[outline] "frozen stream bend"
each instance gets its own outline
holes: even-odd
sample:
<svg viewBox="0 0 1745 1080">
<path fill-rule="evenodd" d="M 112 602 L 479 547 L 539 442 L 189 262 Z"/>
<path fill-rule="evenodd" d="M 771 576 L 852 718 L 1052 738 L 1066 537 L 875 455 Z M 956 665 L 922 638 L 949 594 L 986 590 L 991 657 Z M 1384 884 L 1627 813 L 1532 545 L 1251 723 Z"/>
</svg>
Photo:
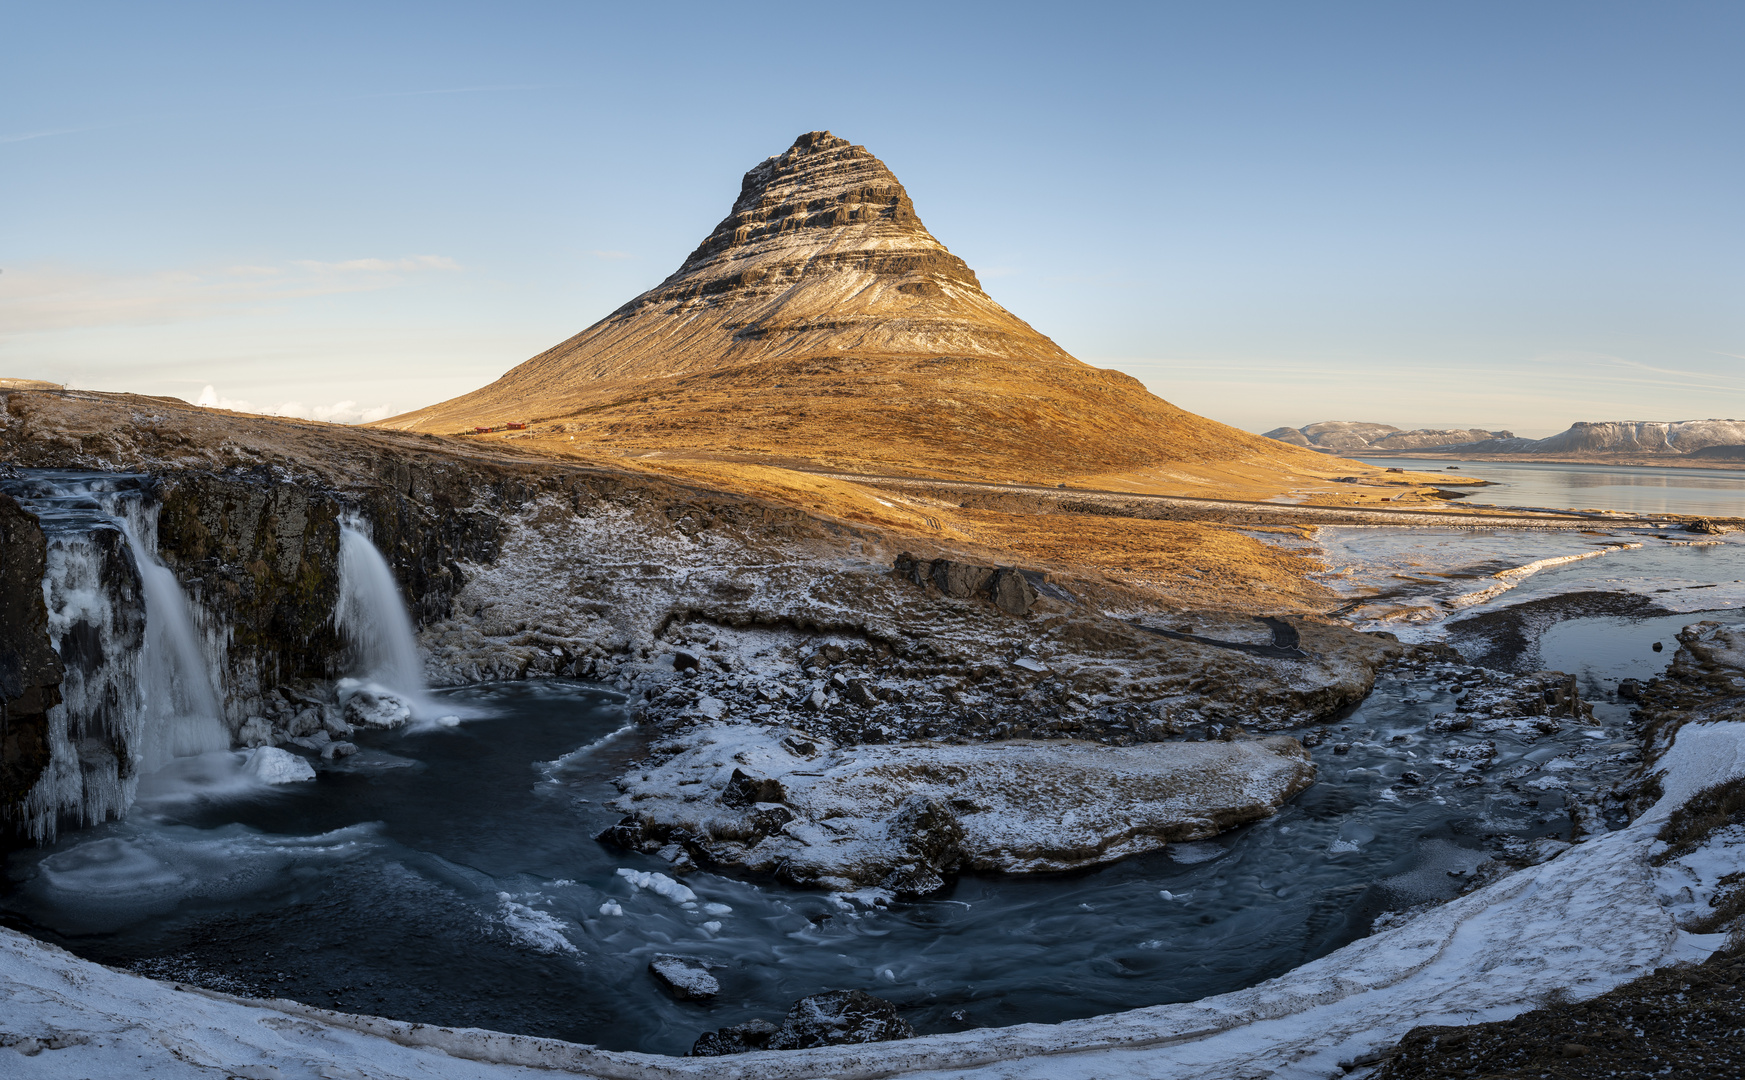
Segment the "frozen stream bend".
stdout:
<svg viewBox="0 0 1745 1080">
<path fill-rule="evenodd" d="M 908 1076 L 1034 1078 L 1334 1076 L 1340 1061 L 1390 1043 L 1416 1024 L 1500 1019 L 1528 1008 L 1552 988 L 1587 998 L 1677 959 L 1699 960 L 1720 945 L 1722 935 L 1687 935 L 1675 922 L 1702 892 L 1704 850 L 1658 869 L 1650 865 L 1659 826 L 1697 790 L 1745 775 L 1745 723 L 1687 724 L 1661 762 L 1663 797 L 1631 826 L 1570 848 L 1561 855 L 1245 991 L 1060 1024 L 982 1030 L 892 1043 L 696 1060 L 607 1051 L 556 1041 L 342 1014 L 284 1001 L 265 1003 L 180 987 L 103 968 L 20 934 L 0 930 L 0 1037 L 25 1055 L 7 1062 L 8 1076 L 87 1077 L 205 1076 L 216 1066 L 239 1075 L 281 1076 L 479 1077 L 519 1075 L 528 1067 L 610 1078 L 779 1078 Z M 1737 839 L 1734 829 L 1715 834 L 1710 847 Z"/>
</svg>

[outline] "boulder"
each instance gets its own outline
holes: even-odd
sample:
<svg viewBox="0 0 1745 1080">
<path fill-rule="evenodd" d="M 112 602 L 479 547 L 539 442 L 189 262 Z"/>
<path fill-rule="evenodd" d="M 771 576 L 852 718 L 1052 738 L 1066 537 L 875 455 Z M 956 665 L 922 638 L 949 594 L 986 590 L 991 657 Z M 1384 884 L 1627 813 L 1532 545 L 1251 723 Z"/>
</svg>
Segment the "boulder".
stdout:
<svg viewBox="0 0 1745 1080">
<path fill-rule="evenodd" d="M 1270 815 L 1313 780 L 1315 770 L 1298 740 L 1283 737 L 1107 746 L 1070 740 L 1015 740 L 961 745 L 923 741 L 838 747 L 818 738 L 776 728 L 717 724 L 697 726 L 666 745 L 673 755 L 660 764 L 636 768 L 616 781 L 623 795 L 614 805 L 626 817 L 599 837 L 608 843 L 648 852 L 678 842 L 701 863 L 775 876 L 788 882 L 840 890 L 873 887 L 903 896 L 930 893 L 958 870 L 1035 874 L 1091 867 L 1173 843 L 1201 839 Z"/>
<path fill-rule="evenodd" d="M 720 989 L 718 981 L 710 972 L 711 964 L 702 960 L 661 953 L 650 963 L 648 969 L 657 981 L 677 1000 L 705 1000 L 715 997 Z"/>
<path fill-rule="evenodd" d="M 705 1034 L 695 1042 L 690 1056 L 720 1056 L 763 1049 L 784 1050 L 879 1042 L 913 1038 L 916 1031 L 898 1016 L 895 1004 L 860 990 L 838 990 L 808 996 L 796 1001 L 779 1027 L 764 1021 L 755 1021 Z"/>
</svg>

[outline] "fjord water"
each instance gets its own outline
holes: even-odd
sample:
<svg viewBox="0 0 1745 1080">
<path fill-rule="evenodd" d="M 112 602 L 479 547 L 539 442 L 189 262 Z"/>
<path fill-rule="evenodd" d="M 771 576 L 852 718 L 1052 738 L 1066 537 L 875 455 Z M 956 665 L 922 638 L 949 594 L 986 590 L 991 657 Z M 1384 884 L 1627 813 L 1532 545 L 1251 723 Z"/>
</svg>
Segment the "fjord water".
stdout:
<svg viewBox="0 0 1745 1080">
<path fill-rule="evenodd" d="M 1594 509 L 1646 514 L 1745 516 L 1745 470 L 1673 467 L 1450 460 L 1422 458 L 1387 458 L 1357 455 L 1366 464 L 1486 480 L 1494 486 L 1467 489 L 1466 504 L 1559 509 Z"/>
<path fill-rule="evenodd" d="M 152 808 L 12 859 L 1 905 L 32 932 L 86 956 L 163 977 L 407 1019 L 561 1037 L 617 1048 L 682 1053 L 702 1030 L 781 1013 L 803 994 L 857 986 L 893 1000 L 921 1031 L 1066 1019 L 1237 989 L 1283 972 L 1368 932 L 1377 916 L 1452 896 L 1483 858 L 1484 837 L 1568 834 L 1563 800 L 1571 791 L 1610 784 L 1631 746 L 1620 726 L 1574 727 L 1533 744 L 1501 734 L 1495 775 L 1553 759 L 1569 763 L 1566 785 L 1517 797 L 1488 784 L 1468 787 L 1429 761 L 1475 735 L 1427 735 L 1426 721 L 1455 703 L 1446 678 L 1431 674 L 1411 682 L 1386 682 L 1333 732 L 1353 749 L 1336 756 L 1330 740 L 1314 751 L 1321 780 L 1271 821 L 1087 873 L 1028 879 L 966 876 L 929 899 L 881 906 L 698 871 L 681 879 L 697 895 L 689 908 L 617 871 L 671 872 L 662 860 L 603 847 L 591 837 L 612 821 L 610 780 L 647 752 L 616 694 L 578 682 L 487 684 L 441 696 L 479 718 L 457 728 L 374 734 L 356 756 L 323 766 L 315 783 Z M 713 1003 L 674 1003 L 645 971 L 657 952 L 717 960 L 723 994 Z M 1423 783 L 1401 785 L 1406 770 L 1422 773 Z"/>
</svg>

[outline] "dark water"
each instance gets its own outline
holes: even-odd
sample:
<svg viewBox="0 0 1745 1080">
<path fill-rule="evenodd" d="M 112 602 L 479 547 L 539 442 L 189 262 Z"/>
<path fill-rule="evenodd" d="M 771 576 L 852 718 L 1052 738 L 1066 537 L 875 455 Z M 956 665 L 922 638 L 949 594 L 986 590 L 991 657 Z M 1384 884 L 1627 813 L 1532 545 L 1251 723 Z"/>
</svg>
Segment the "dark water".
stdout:
<svg viewBox="0 0 1745 1080">
<path fill-rule="evenodd" d="M 931 899 L 883 907 L 700 872 L 684 876 L 691 906 L 634 885 L 616 870 L 665 871 L 660 860 L 605 848 L 590 838 L 617 816 L 603 807 L 613 777 L 644 752 L 614 696 L 586 683 L 483 684 L 451 695 L 482 717 L 454 729 L 377 736 L 362 752 L 307 783 L 241 795 L 189 791 L 138 806 L 127 819 L 12 858 L 0 903 L 11 922 L 88 957 L 164 977 L 388 1016 L 552 1036 L 618 1048 L 682 1054 L 701 1030 L 782 1013 L 795 998 L 825 989 L 860 987 L 895 1001 L 923 1032 L 1064 1019 L 1234 990 L 1286 971 L 1368 932 L 1378 915 L 1451 896 L 1500 838 L 1566 834 L 1565 791 L 1524 788 L 1509 776 L 1566 761 L 1578 789 L 1604 785 L 1624 767 L 1608 759 L 1630 749 L 1619 730 L 1574 727 L 1536 744 L 1501 734 L 1499 764 L 1472 787 L 1430 759 L 1479 735 L 1426 736 L 1427 718 L 1453 707 L 1445 675 L 1384 685 L 1333 733 L 1356 744 L 1349 756 L 1316 749 L 1322 779 L 1270 822 L 1084 874 L 1028 879 L 966 877 Z M 720 961 L 721 998 L 706 1004 L 672 1002 L 645 971 L 649 959 L 665 951 Z M 1396 783 L 1408 768 L 1425 777 L 1419 786 Z"/>
<path fill-rule="evenodd" d="M 1745 470 L 1511 462 L 1477 462 L 1411 458 L 1396 459 L 1358 455 L 1367 464 L 1483 479 L 1498 485 L 1475 489 L 1462 503 L 1564 509 L 1600 509 L 1646 514 L 1745 516 Z"/>
</svg>

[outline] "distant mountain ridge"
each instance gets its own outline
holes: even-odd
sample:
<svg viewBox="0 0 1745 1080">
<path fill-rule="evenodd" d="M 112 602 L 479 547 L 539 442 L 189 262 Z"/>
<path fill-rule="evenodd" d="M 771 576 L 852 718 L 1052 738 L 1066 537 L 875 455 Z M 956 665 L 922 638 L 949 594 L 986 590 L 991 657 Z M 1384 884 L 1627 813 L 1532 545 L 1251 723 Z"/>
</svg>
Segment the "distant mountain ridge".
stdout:
<svg viewBox="0 0 1745 1080">
<path fill-rule="evenodd" d="M 1401 450 L 1440 449 L 1447 446 L 1497 439 L 1514 439 L 1513 432 L 1478 429 L 1420 429 L 1408 431 L 1386 424 L 1351 421 L 1324 421 L 1299 428 L 1281 427 L 1265 433 L 1264 437 L 1294 445 L 1331 453 L 1367 450 Z"/>
<path fill-rule="evenodd" d="M 1439 453 L 1493 454 L 1614 454 L 1697 455 L 1724 460 L 1745 456 L 1745 422 L 1731 418 L 1664 422 L 1640 421 L 1576 422 L 1567 431 L 1542 439 L 1519 438 L 1506 431 L 1487 432 L 1480 429 L 1403 431 L 1390 425 L 1350 421 L 1325 421 L 1299 429 L 1284 427 L 1265 433 L 1265 437 L 1326 452 L 1397 451 L 1433 450 Z M 1741 447 L 1740 453 L 1710 449 Z"/>
</svg>

